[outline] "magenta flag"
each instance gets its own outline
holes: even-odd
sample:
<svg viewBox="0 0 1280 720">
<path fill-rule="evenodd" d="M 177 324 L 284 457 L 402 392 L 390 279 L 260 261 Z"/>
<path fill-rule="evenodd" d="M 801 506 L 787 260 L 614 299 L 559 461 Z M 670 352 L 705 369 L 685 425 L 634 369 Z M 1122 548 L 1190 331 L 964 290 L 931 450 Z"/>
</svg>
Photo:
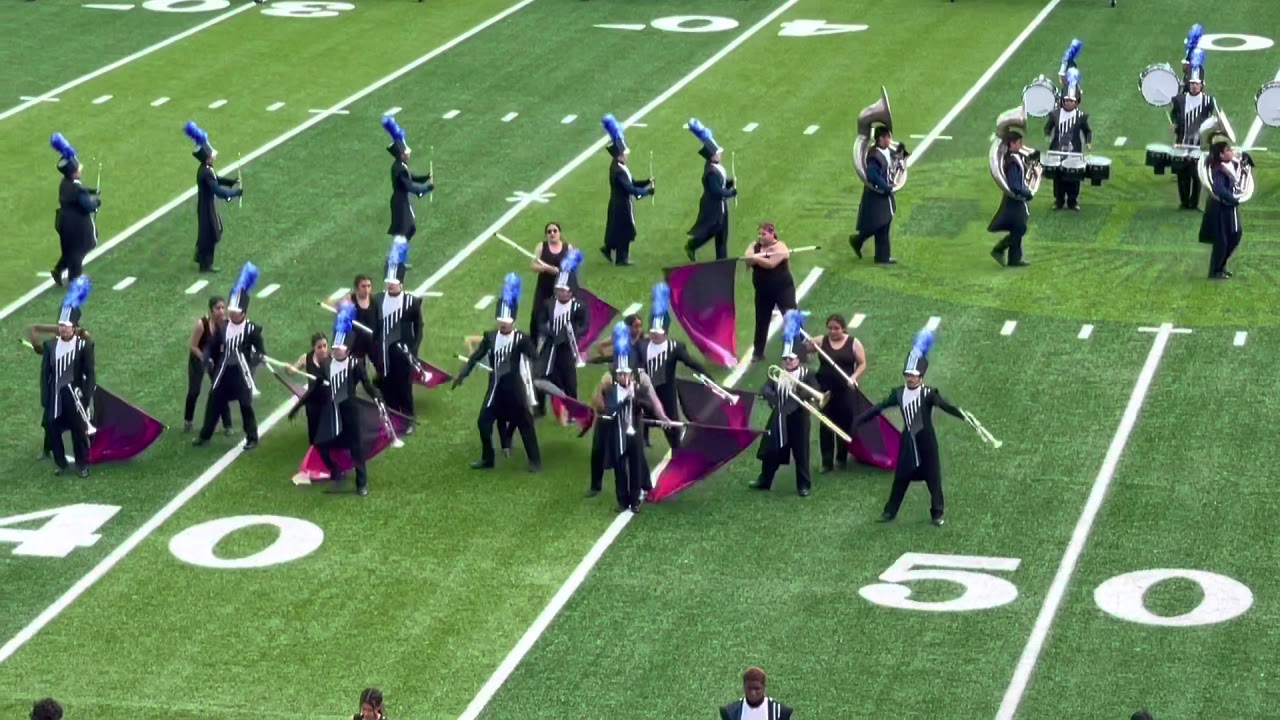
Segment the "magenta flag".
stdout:
<svg viewBox="0 0 1280 720">
<path fill-rule="evenodd" d="M 755 443 L 762 431 L 745 428 L 734 428 L 699 426 L 692 426 L 687 428 L 679 448 L 672 453 L 670 459 L 659 471 L 654 481 L 654 489 L 647 499 L 652 502 L 659 502 L 680 492 L 708 477 Z"/>
<path fill-rule="evenodd" d="M 429 389 L 453 381 L 453 376 L 438 367 L 431 364 L 420 359 L 417 359 L 419 370 L 415 371 L 413 377 L 414 383 L 425 387 Z"/>
<path fill-rule="evenodd" d="M 588 330 L 583 337 L 576 338 L 580 356 L 585 359 L 589 356 L 591 344 L 613 321 L 621 312 L 617 309 L 585 289 L 580 288 L 575 291 L 577 297 L 587 305 L 588 311 Z"/>
<path fill-rule="evenodd" d="M 363 398 L 356 398 L 362 436 L 361 441 L 365 451 L 366 461 L 371 460 L 393 442 L 386 426 L 388 421 L 397 437 L 402 436 L 409 425 L 409 421 L 397 413 L 387 413 L 387 422 L 384 422 L 378 407 L 375 403 Z M 313 445 L 308 450 L 301 463 L 295 481 L 303 476 L 311 480 L 329 479 L 330 473 Z M 330 451 L 330 456 L 339 472 L 347 472 L 355 467 L 349 452 L 343 448 Z"/>
<path fill-rule="evenodd" d="M 166 428 L 161 422 L 102 387 L 98 386 L 93 397 L 92 420 L 97 431 L 90 439 L 88 464 L 96 464 L 129 460 L 146 450 L 161 434 Z"/>
<path fill-rule="evenodd" d="M 882 415 L 876 418 L 875 422 L 867 422 L 851 432 L 851 442 L 847 444 L 850 454 L 859 462 L 883 469 L 894 469 L 901 441 L 901 432 L 887 419 Z M 862 392 L 860 388 L 855 388 L 853 415 L 855 418 L 874 404 Z"/>
<path fill-rule="evenodd" d="M 550 397 L 554 415 L 558 418 L 562 410 L 567 410 L 568 418 L 579 427 L 580 436 L 590 430 L 596 420 L 596 413 L 591 406 L 581 401 L 568 397 L 559 387 L 548 381 L 542 379 L 534 381 L 535 387 Z"/>
<path fill-rule="evenodd" d="M 697 381 L 677 378 L 677 394 L 686 419 L 700 424 L 737 429 L 748 428 L 757 394 L 751 392 L 727 390 L 738 397 L 736 404 L 721 398 L 709 388 Z M 673 412 L 667 409 L 668 416 Z"/>
<path fill-rule="evenodd" d="M 737 361 L 735 298 L 735 277 L 738 260 L 727 259 L 668 268 L 663 272 L 671 291 L 671 310 L 692 342 L 706 358 L 724 367 L 733 367 Z"/>
</svg>

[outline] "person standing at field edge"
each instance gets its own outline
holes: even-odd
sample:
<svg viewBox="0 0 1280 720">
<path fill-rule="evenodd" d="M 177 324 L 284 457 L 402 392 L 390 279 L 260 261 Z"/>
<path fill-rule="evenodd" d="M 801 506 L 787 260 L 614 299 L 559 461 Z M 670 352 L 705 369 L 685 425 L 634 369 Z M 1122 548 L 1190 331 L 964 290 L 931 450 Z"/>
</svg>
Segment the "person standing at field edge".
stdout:
<svg viewBox="0 0 1280 720">
<path fill-rule="evenodd" d="M 791 720 L 793 709 L 765 695 L 766 673 L 758 667 L 750 667 L 743 674 L 743 698 L 729 703 L 720 708 L 720 720 Z"/>
</svg>

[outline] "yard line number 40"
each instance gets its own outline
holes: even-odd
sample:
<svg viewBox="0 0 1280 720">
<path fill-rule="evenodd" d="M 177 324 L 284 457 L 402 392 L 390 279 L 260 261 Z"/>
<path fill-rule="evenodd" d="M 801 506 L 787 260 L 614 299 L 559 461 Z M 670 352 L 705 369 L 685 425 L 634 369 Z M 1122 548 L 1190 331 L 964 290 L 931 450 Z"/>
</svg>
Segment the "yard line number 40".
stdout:
<svg viewBox="0 0 1280 720">
<path fill-rule="evenodd" d="M 1014 583 L 991 573 L 1015 571 L 1022 561 L 1016 558 L 921 553 L 905 553 L 880 576 L 880 583 L 863 586 L 858 593 L 865 599 L 882 607 L 930 612 L 967 612 L 992 609 L 1012 603 L 1019 595 Z M 1151 569 L 1127 573 L 1106 580 L 1094 590 L 1094 600 L 1100 609 L 1119 619 L 1140 624 L 1170 627 L 1189 627 L 1221 623 L 1236 618 L 1248 610 L 1253 602 L 1253 594 L 1245 585 L 1231 578 L 1207 571 L 1180 569 Z M 1183 579 L 1197 584 L 1204 596 L 1195 608 L 1176 616 L 1160 616 L 1150 611 L 1145 604 L 1146 593 L 1158 584 L 1175 579 Z M 920 600 L 913 598 L 912 583 L 927 581 L 949 583 L 962 589 L 960 594 L 947 600 Z"/>
</svg>

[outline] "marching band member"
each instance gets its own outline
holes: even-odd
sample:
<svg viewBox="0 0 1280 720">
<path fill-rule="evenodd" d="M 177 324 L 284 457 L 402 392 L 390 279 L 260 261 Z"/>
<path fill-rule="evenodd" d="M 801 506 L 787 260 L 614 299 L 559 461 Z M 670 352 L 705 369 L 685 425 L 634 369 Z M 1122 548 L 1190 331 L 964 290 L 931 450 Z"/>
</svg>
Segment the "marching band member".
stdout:
<svg viewBox="0 0 1280 720">
<path fill-rule="evenodd" d="M 226 304 L 222 298 L 214 296 L 208 299 L 209 313 L 196 320 L 189 341 L 188 372 L 188 386 L 184 409 L 184 433 L 192 433 L 194 417 L 203 379 L 207 374 L 212 384 L 213 374 L 206 366 L 204 360 L 206 347 L 215 334 L 217 329 L 225 322 Z M 224 407 L 220 416 L 225 434 L 229 435 L 233 433 L 229 406 Z"/>
<path fill-rule="evenodd" d="M 1049 149 L 1060 152 L 1081 153 L 1091 148 L 1092 134 L 1087 114 L 1078 109 L 1082 97 L 1079 70 L 1073 67 L 1067 71 L 1067 80 L 1060 107 L 1050 112 L 1044 130 L 1049 143 Z M 1075 211 L 1080 211 L 1078 200 L 1081 184 L 1079 180 L 1071 181 L 1055 177 L 1053 181 L 1054 205 L 1055 210 L 1061 210 L 1064 206 Z"/>
<path fill-rule="evenodd" d="M 1020 151 L 1023 146 L 1023 137 L 1015 131 L 1011 131 L 1003 140 L 1007 145 L 1008 151 L 1004 161 L 1003 171 L 1009 188 L 1017 197 L 1002 194 L 1000 207 L 987 228 L 989 233 L 1006 232 L 1005 236 L 993 248 L 990 254 L 1002 266 L 1006 265 L 1005 253 L 1008 253 L 1007 267 L 1024 267 L 1030 264 L 1023 259 L 1022 242 L 1027 231 L 1028 205 L 1033 196 L 1025 181 L 1025 161 Z"/>
<path fill-rule="evenodd" d="M 558 222 L 548 222 L 544 229 L 545 240 L 535 247 L 531 268 L 538 274 L 535 286 L 533 304 L 534 310 L 531 314 L 529 335 L 537 347 L 541 341 L 541 312 L 544 305 L 555 297 L 557 280 L 561 273 L 561 265 L 571 251 L 575 249 L 563 239 L 561 227 Z M 546 401 L 544 393 L 535 389 L 537 407 L 534 415 L 540 417 L 545 415 Z M 568 281 L 576 286 L 577 282 L 576 274 L 571 274 Z M 502 427 L 500 426 L 500 436 L 502 436 Z"/>
<path fill-rule="evenodd" d="M 703 192 L 696 221 L 688 233 L 690 239 L 684 247 L 690 262 L 696 262 L 695 252 L 709 241 L 714 239 L 714 246 L 717 260 L 727 259 L 729 230 L 729 216 L 727 199 L 735 197 L 738 193 L 734 178 L 728 177 L 721 162 L 723 150 L 715 141 L 710 130 L 695 119 L 690 119 L 688 129 L 703 143 L 698 153 L 706 160 L 702 178 Z"/>
<path fill-rule="evenodd" d="M 360 698 L 360 711 L 353 716 L 352 720 L 387 720 L 384 711 L 384 701 L 383 694 L 378 688 L 368 688 L 362 691 Z"/>
<path fill-rule="evenodd" d="M 811 419 L 808 411 L 802 407 L 793 387 L 786 381 L 781 382 L 770 379 L 762 387 L 761 394 L 772 410 L 767 425 L 767 430 L 759 445 L 757 457 L 761 462 L 761 474 L 750 486 L 755 489 L 770 490 L 777 470 L 794 459 L 797 490 L 800 496 L 807 497 L 811 490 L 809 453 Z M 808 369 L 802 366 L 797 352 L 800 344 L 799 329 L 803 318 L 799 310 L 788 310 L 784 318 L 783 371 L 796 383 L 806 383 L 810 376 Z"/>
<path fill-rule="evenodd" d="M 780 702 L 765 695 L 766 687 L 766 672 L 759 667 L 750 667 L 743 674 L 743 697 L 720 707 L 720 720 L 792 720 L 793 709 Z"/>
<path fill-rule="evenodd" d="M 685 345 L 674 339 L 670 339 L 667 331 L 670 325 L 669 305 L 670 291 L 665 281 L 654 285 L 651 296 L 650 325 L 648 338 L 639 340 L 633 344 L 661 405 L 674 419 L 679 420 L 679 405 L 676 378 L 676 363 L 681 363 L 695 372 L 710 376 L 710 372 L 703 364 L 690 356 Z M 664 431 L 670 448 L 674 451 L 679 448 L 682 434 L 681 428 L 668 426 Z M 645 424 L 643 436 L 645 446 L 649 446 L 649 426 Z M 645 415 L 655 417 L 650 412 Z"/>
<path fill-rule="evenodd" d="M 343 478 L 330 455 L 332 449 L 344 449 L 349 452 L 355 469 L 357 494 L 365 497 L 368 493 L 366 468 L 360 423 L 360 414 L 355 393 L 357 382 L 373 400 L 380 401 L 381 396 L 368 380 L 363 361 L 351 357 L 347 351 L 347 339 L 352 336 L 355 306 L 344 302 L 335 319 L 332 353 L 320 362 L 315 375 L 317 381 L 312 383 L 303 399 L 289 411 L 290 420 L 314 393 L 320 395 L 319 425 L 312 444 L 337 485 L 332 491 L 340 489 Z"/>
<path fill-rule="evenodd" d="M 613 353 L 613 341 L 611 337 L 598 342 L 595 347 L 596 356 L 587 362 L 595 364 L 606 364 L 612 361 Z M 633 347 L 640 340 L 643 328 L 643 321 L 639 314 L 632 314 L 625 317 L 623 321 L 628 329 Z"/>
<path fill-rule="evenodd" d="M 654 178 L 635 182 L 627 165 L 627 156 L 629 152 L 621 127 L 612 114 L 604 115 L 602 123 L 611 140 L 606 149 L 612 158 L 610 169 L 610 194 L 604 243 L 600 251 L 608 261 L 620 265 L 630 265 L 629 248 L 636 236 L 633 204 L 635 199 L 655 194 Z"/>
<path fill-rule="evenodd" d="M 1198 49 L 1192 52 L 1185 90 L 1173 98 L 1170 112 L 1171 128 L 1176 143 L 1184 145 L 1198 145 L 1200 141 L 1199 130 L 1205 121 L 1219 112 L 1214 97 L 1203 92 L 1203 67 L 1204 51 Z M 1201 187 L 1195 163 L 1186 162 L 1176 172 L 1180 200 L 1182 209 L 1198 209 Z"/>
<path fill-rule="evenodd" d="M 410 241 L 416 232 L 416 217 L 410 196 L 422 197 L 433 191 L 432 175 L 418 176 L 412 174 L 408 166 L 411 150 L 406 141 L 406 135 L 392 117 L 383 117 L 382 125 L 393 141 L 386 148 L 395 159 L 390 172 L 392 191 L 390 202 L 391 220 L 388 232 L 394 240 Z"/>
<path fill-rule="evenodd" d="M 901 411 L 904 426 L 896 464 L 895 476 L 890 496 L 880 521 L 889 522 L 895 519 L 911 481 L 924 480 L 930 492 L 932 523 L 936 526 L 943 526 L 944 500 L 938 446 L 932 418 L 932 409 L 937 408 L 958 418 L 965 419 L 960 409 L 946 401 L 937 389 L 923 384 L 923 379 L 928 367 L 927 354 L 933 343 L 933 333 L 926 329 L 918 333 L 904 366 L 904 385 L 893 389 L 885 400 L 863 412 L 855 421 L 855 427 L 871 420 L 890 407 L 896 407 Z"/>
<path fill-rule="evenodd" d="M 324 333 L 314 333 L 311 338 L 311 351 L 301 356 L 292 366 L 286 369 L 292 374 L 303 372 L 315 379 L 309 381 L 307 389 L 294 409 L 295 414 L 298 407 L 305 407 L 306 412 L 309 444 L 316 445 L 323 411 L 326 399 L 323 392 L 317 388 L 327 384 L 327 376 L 322 375 L 322 367 L 330 358 L 328 341 Z"/>
<path fill-rule="evenodd" d="M 202 273 L 218 272 L 214 265 L 215 249 L 221 238 L 223 227 L 216 204 L 217 199 L 229 200 L 243 196 L 243 190 L 234 186 L 239 182 L 238 178 L 220 178 L 213 168 L 217 153 L 208 141 L 208 134 L 191 121 L 184 126 L 185 133 L 196 144 L 192 154 L 201 164 L 196 177 L 198 191 L 197 202 L 198 232 L 194 259 Z"/>
<path fill-rule="evenodd" d="M 381 389 L 387 407 L 409 417 L 414 417 L 413 377 L 419 349 L 423 336 L 423 321 L 420 299 L 402 289 L 407 265 L 408 239 L 395 238 L 386 262 L 385 291 L 374 296 L 373 305 L 378 312 L 373 330 L 372 349 L 378 385 Z M 410 425 L 405 434 L 412 434 L 414 426 Z"/>
<path fill-rule="evenodd" d="M 890 179 L 892 134 L 888 127 L 881 125 L 874 130 L 875 147 L 866 152 L 866 170 L 867 178 L 874 188 L 864 185 L 857 217 L 856 234 L 850 236 L 849 242 L 856 256 L 861 260 L 863 246 L 868 238 L 875 237 L 875 263 L 880 264 L 896 264 L 891 252 L 891 227 L 896 211 L 896 199 Z"/>
<path fill-rule="evenodd" d="M 539 352 L 542 371 L 541 376 L 562 390 L 568 397 L 577 399 L 577 361 L 579 357 L 577 339 L 589 331 L 589 320 L 586 306 L 575 299 L 572 279 L 582 260 L 581 250 L 571 250 L 561 265 L 561 270 L 555 283 L 554 297 L 548 299 L 534 310 L 541 337 Z"/>
<path fill-rule="evenodd" d="M 43 357 L 43 346 L 46 339 L 40 336 L 45 335 L 57 339 L 60 335 L 58 324 L 33 324 L 26 328 L 26 336 L 29 344 L 35 354 Z M 50 458 L 52 452 L 48 433 L 44 432 L 47 428 L 47 419 L 42 417 L 42 423 L 43 447 L 41 452 L 37 457 L 37 461 L 43 461 Z M 73 321 L 75 336 L 87 341 L 91 340 L 91 334 L 84 328 L 79 325 L 78 321 Z"/>
<path fill-rule="evenodd" d="M 88 477 L 90 413 L 96 388 L 96 376 L 93 343 L 77 335 L 76 329 L 82 313 L 81 309 L 91 289 L 89 278 L 82 275 L 72 282 L 62 303 L 57 328 L 57 337 L 42 344 L 41 397 L 47 443 L 57 468 L 55 476 L 66 473 L 67 465 L 63 434 L 69 431 L 77 475 L 81 478 Z"/>
<path fill-rule="evenodd" d="M 1181 65 L 1183 73 L 1182 88 L 1184 92 L 1188 90 L 1193 76 L 1193 56 L 1203 35 L 1204 30 L 1201 24 L 1195 23 L 1189 32 L 1185 42 L 1185 54 Z M 1198 78 L 1199 82 L 1203 83 L 1204 78 L 1203 67 L 1201 67 Z"/>
<path fill-rule="evenodd" d="M 1233 275 L 1227 268 L 1227 263 L 1234 253 L 1242 238 L 1242 229 L 1240 217 L 1240 200 L 1236 190 L 1237 181 L 1236 172 L 1231 162 L 1234 158 L 1234 151 L 1227 142 L 1219 142 L 1211 145 L 1210 174 L 1212 180 L 1213 210 L 1206 210 L 1205 219 L 1211 223 L 1208 229 L 1212 236 L 1213 242 L 1209 274 L 1210 279 L 1230 279 Z"/>
<path fill-rule="evenodd" d="M 783 314 L 797 307 L 795 282 L 791 274 L 789 263 L 790 252 L 785 243 L 778 239 L 775 224 L 766 221 L 759 226 L 757 241 L 749 246 L 743 256 L 745 263 L 752 267 L 752 279 L 755 292 L 755 322 L 753 348 L 753 360 L 763 360 L 768 336 L 768 329 L 775 307 Z"/>
<path fill-rule="evenodd" d="M 845 317 L 833 313 L 827 319 L 827 332 L 823 338 L 806 340 L 804 344 L 807 350 L 820 350 L 821 363 L 816 373 L 818 389 L 829 394 L 830 399 L 824 410 L 829 419 L 846 431 L 851 430 L 855 412 L 857 381 L 866 369 L 865 351 L 858 339 L 848 335 Z M 821 459 L 821 473 L 827 473 L 833 469 L 833 460 L 843 468 L 847 463 L 849 450 L 824 423 L 819 427 L 819 440 Z"/>
<path fill-rule="evenodd" d="M 530 366 L 535 354 L 532 339 L 515 329 L 520 291 L 520 277 L 513 273 L 506 276 L 496 312 L 497 329 L 484 332 L 481 342 L 453 382 L 452 387 L 457 389 L 482 359 L 488 366 L 491 374 L 477 421 L 482 451 L 480 460 L 471 464 L 472 469 L 488 469 L 494 467 L 492 435 L 495 422 L 512 424 L 519 432 L 528 458 L 530 473 L 541 470 L 541 457 L 531 410 L 533 392 Z"/>
<path fill-rule="evenodd" d="M 350 301 L 356 308 L 355 322 L 367 328 L 372 329 L 376 327 L 380 309 L 374 305 L 371 290 L 372 282 L 369 276 L 360 273 L 353 279 L 352 292 L 348 294 L 346 299 Z M 364 359 L 368 357 L 372 340 L 368 333 L 359 330 L 355 336 L 348 339 L 351 344 L 348 351 L 352 356 Z M 337 306 L 331 301 L 326 299 L 321 301 L 324 305 L 336 310 Z"/>
<path fill-rule="evenodd" d="M 74 149 L 58 132 L 50 138 L 51 147 L 61 155 L 57 167 L 63 177 L 59 187 L 59 207 L 55 219 L 55 228 L 58 233 L 60 242 L 60 256 L 50 274 L 55 284 L 62 285 L 62 271 L 66 269 L 68 283 L 83 274 L 83 263 L 85 255 L 97 245 L 97 231 L 94 216 L 101 205 L 100 189 L 84 187 L 81 181 L 81 167 Z"/>
<path fill-rule="evenodd" d="M 217 329 L 205 348 L 204 361 L 214 374 L 210 392 L 206 402 L 203 426 L 192 444 L 196 446 L 205 445 L 211 437 L 219 417 L 229 411 L 229 404 L 234 400 L 239 404 L 245 438 L 244 450 L 251 450 L 257 447 L 259 438 L 253 399 L 256 386 L 254 382 L 252 365 L 256 357 L 265 355 L 262 328 L 247 319 L 251 290 L 258 278 L 258 269 L 251 263 L 246 263 L 241 270 L 227 301 L 227 322 Z"/>
</svg>

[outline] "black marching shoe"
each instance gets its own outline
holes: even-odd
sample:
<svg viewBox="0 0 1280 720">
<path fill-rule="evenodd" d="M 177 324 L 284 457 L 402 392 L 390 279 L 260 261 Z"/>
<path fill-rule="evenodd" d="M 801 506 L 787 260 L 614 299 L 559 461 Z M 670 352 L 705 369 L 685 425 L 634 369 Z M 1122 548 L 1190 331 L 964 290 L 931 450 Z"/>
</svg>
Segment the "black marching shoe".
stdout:
<svg viewBox="0 0 1280 720">
<path fill-rule="evenodd" d="M 243 451 L 249 451 L 255 449 L 258 445 L 258 440 L 254 439 L 250 440 L 246 440 L 243 446 Z"/>
<path fill-rule="evenodd" d="M 607 261 L 611 263 L 613 262 L 613 258 L 611 250 L 603 246 L 600 248 L 600 252 Z"/>
<path fill-rule="evenodd" d="M 86 468 L 79 468 L 77 471 L 77 476 L 82 479 L 89 477 L 89 470 Z"/>
<path fill-rule="evenodd" d="M 808 497 L 811 492 L 810 488 L 805 488 L 798 490 L 799 497 Z"/>
<path fill-rule="evenodd" d="M 818 472 L 821 474 L 826 474 L 832 472 L 834 466 L 827 464 L 823 464 Z"/>
<path fill-rule="evenodd" d="M 896 516 L 887 512 L 883 512 L 881 516 L 877 522 L 882 523 L 886 523 L 893 522 Z"/>
<path fill-rule="evenodd" d="M 56 468 L 53 473 L 54 476 L 62 476 L 67 472 L 66 468 Z"/>
<path fill-rule="evenodd" d="M 197 436 L 197 437 L 192 440 L 192 445 L 197 447 L 205 445 L 208 443 L 208 439 Z"/>
<path fill-rule="evenodd" d="M 1227 279 L 1231 276 L 1224 272 L 1210 274 L 1209 278 L 1215 280 L 1222 280 Z"/>
<path fill-rule="evenodd" d="M 494 467 L 494 463 L 491 461 L 487 462 L 482 460 L 473 462 L 469 465 L 470 469 L 477 470 L 487 469 L 491 469 Z"/>
<path fill-rule="evenodd" d="M 864 241 L 860 241 L 856 234 L 849 236 L 849 244 L 855 255 L 858 259 L 862 259 L 863 256 L 862 249 Z"/>
<path fill-rule="evenodd" d="M 997 248 L 990 252 L 991 257 L 1001 266 L 1005 266 L 1006 264 L 1005 256 L 1003 251 Z"/>
<path fill-rule="evenodd" d="M 193 423 L 190 421 L 185 421 L 183 427 L 183 434 L 190 434 L 193 430 Z"/>
<path fill-rule="evenodd" d="M 1058 211 L 1062 210 L 1065 206 L 1061 203 L 1055 202 L 1053 206 L 1053 210 Z"/>
<path fill-rule="evenodd" d="M 695 249 L 693 247 L 691 241 L 685 244 L 684 248 L 686 256 L 691 263 L 696 263 Z"/>
<path fill-rule="evenodd" d="M 601 490 L 599 489 L 590 489 L 586 493 L 584 497 L 591 498 L 595 497 L 600 494 Z"/>
<path fill-rule="evenodd" d="M 54 283 L 59 286 L 63 286 L 61 275 L 62 274 L 55 270 L 51 270 L 50 275 Z"/>
<path fill-rule="evenodd" d="M 541 469 L 541 464 L 537 462 L 530 462 L 527 467 L 527 471 L 532 474 L 540 473 Z"/>
<path fill-rule="evenodd" d="M 760 490 L 764 490 L 766 491 L 771 490 L 771 484 L 766 484 L 764 478 L 759 477 L 750 484 L 750 488 Z"/>
<path fill-rule="evenodd" d="M 223 428 L 223 434 L 228 437 L 232 437 L 232 436 L 236 435 L 236 430 L 232 427 L 228 426 Z"/>
<path fill-rule="evenodd" d="M 944 519 L 940 517 L 931 519 L 932 524 L 937 527 L 942 527 L 945 523 Z"/>
<path fill-rule="evenodd" d="M 639 514 L 641 511 L 641 505 L 637 503 L 630 506 L 630 511 L 634 514 Z"/>
<path fill-rule="evenodd" d="M 367 486 L 360 486 L 357 490 L 357 495 L 363 497 L 368 495 L 368 490 Z"/>
<path fill-rule="evenodd" d="M 875 263 L 877 265 L 890 265 L 897 264 L 897 260 L 891 257 L 884 260 L 876 260 Z"/>
<path fill-rule="evenodd" d="M 1081 208 L 1078 202 L 1073 202 L 1068 205 L 1068 209 L 1072 211 L 1079 212 Z"/>
<path fill-rule="evenodd" d="M 1013 261 L 1008 263 L 1008 267 L 1026 267 L 1030 265 L 1029 261 L 1021 260 Z"/>
</svg>

